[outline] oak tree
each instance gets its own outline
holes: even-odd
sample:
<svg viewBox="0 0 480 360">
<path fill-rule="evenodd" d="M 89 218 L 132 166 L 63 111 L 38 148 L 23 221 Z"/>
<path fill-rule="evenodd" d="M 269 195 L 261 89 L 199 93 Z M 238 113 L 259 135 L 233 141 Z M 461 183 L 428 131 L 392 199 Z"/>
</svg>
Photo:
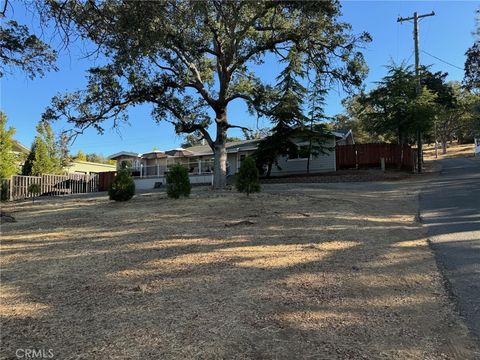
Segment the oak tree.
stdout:
<svg viewBox="0 0 480 360">
<path fill-rule="evenodd" d="M 0 12 L 0 19 L 2 20 L 0 24 L 0 78 L 9 72 L 9 68 L 18 68 L 22 70 L 31 78 L 38 76 L 43 76 L 46 70 L 56 70 L 55 62 L 57 55 L 56 51 L 34 34 L 32 34 L 29 28 L 25 25 L 19 23 L 10 17 L 15 14 L 13 10 L 9 7 L 13 6 L 9 0 L 4 0 Z"/>
<path fill-rule="evenodd" d="M 228 112 L 229 104 L 237 100 L 244 100 L 252 111 L 257 111 L 263 102 L 268 86 L 254 70 L 265 61 L 267 54 L 283 59 L 294 47 L 302 64 L 309 63 L 312 68 L 331 82 L 337 82 L 348 88 L 360 84 L 365 74 L 364 58 L 357 48 L 371 39 L 367 33 L 353 35 L 349 24 L 340 21 L 340 5 L 338 1 L 211 1 L 181 0 L 146 1 L 72 1 L 49 0 L 50 14 L 65 29 L 70 29 L 95 44 L 98 53 L 107 59 L 106 65 L 89 69 L 89 83 L 85 90 L 57 96 L 44 114 L 44 119 L 53 120 L 65 118 L 76 127 L 74 131 L 81 132 L 90 126 L 102 133 L 105 119 L 113 119 L 114 125 L 127 120 L 126 110 L 130 105 L 153 104 L 152 115 L 156 121 L 167 121 L 173 124 L 177 133 L 196 133 L 202 136 L 214 152 L 214 188 L 223 188 L 226 184 L 226 149 L 227 131 L 231 128 L 246 128 L 232 122 Z"/>
</svg>

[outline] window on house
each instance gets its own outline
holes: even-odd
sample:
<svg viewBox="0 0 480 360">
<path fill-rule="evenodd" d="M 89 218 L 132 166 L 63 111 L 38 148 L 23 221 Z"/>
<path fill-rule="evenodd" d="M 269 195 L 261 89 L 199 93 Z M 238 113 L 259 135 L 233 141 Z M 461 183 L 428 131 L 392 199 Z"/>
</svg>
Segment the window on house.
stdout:
<svg viewBox="0 0 480 360">
<path fill-rule="evenodd" d="M 289 160 L 302 159 L 308 159 L 310 155 L 309 150 L 309 146 L 307 145 L 303 146 L 299 146 L 297 150 L 298 151 L 293 151 L 289 154 L 288 158 Z"/>
<path fill-rule="evenodd" d="M 127 168 L 131 168 L 132 166 L 132 162 L 129 160 L 122 160 L 120 164 L 121 164 L 120 168 L 123 169 Z"/>
</svg>

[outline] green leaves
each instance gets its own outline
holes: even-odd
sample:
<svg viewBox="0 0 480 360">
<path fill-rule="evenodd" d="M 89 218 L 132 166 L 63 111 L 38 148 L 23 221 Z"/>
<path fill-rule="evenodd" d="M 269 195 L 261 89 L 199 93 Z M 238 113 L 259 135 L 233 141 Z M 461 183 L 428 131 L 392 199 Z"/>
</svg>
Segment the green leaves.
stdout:
<svg viewBox="0 0 480 360">
<path fill-rule="evenodd" d="M 135 192 L 135 185 L 133 177 L 131 175 L 130 169 L 120 169 L 114 179 L 110 185 L 108 190 L 109 198 L 110 200 L 121 201 L 128 201 L 134 196 Z"/>
<path fill-rule="evenodd" d="M 413 69 L 402 64 L 388 66 L 388 74 L 379 82 L 377 87 L 359 99 L 362 109 L 360 117 L 367 130 L 376 135 L 382 135 L 387 140 L 402 143 L 413 142 L 414 135 L 417 130 L 426 131 L 432 127 L 436 103 L 436 93 L 425 85 L 420 95 L 416 94 L 416 78 Z M 434 74 L 427 74 L 427 70 L 423 70 L 422 79 L 433 78 Z"/>
<path fill-rule="evenodd" d="M 235 177 L 235 186 L 238 192 L 246 193 L 247 197 L 251 193 L 260 191 L 259 173 L 254 159 L 250 157 L 246 157 L 242 162 L 239 171 Z"/>
<path fill-rule="evenodd" d="M 0 27 L 0 78 L 4 76 L 8 71 L 8 67 L 17 67 L 24 71 L 32 79 L 37 76 L 43 76 L 45 70 L 57 70 L 54 63 L 58 54 L 46 44 L 34 35 L 30 34 L 27 27 L 19 24 L 13 20 L 4 22 Z"/>
<path fill-rule="evenodd" d="M 38 176 L 44 174 L 57 174 L 63 171 L 60 160 L 54 134 L 49 124 L 45 122 L 39 122 L 37 126 L 37 135 L 34 140 L 29 154 L 22 168 L 22 175 L 29 175 Z"/>
<path fill-rule="evenodd" d="M 307 2 L 248 2 L 244 1 L 208 2 L 177 0 L 176 1 L 134 2 L 105 1 L 98 4 L 92 2 L 78 3 L 69 2 L 61 6 L 50 4 L 52 14 L 62 23 L 75 26 L 80 35 L 93 41 L 111 61 L 105 68 L 91 69 L 89 85 L 85 93 L 76 93 L 66 97 L 56 97 L 47 115 L 52 118 L 65 117 L 81 129 L 91 124 L 102 132 L 102 122 L 108 119 L 118 120 L 126 106 L 142 103 L 154 103 L 156 114 L 174 123 L 183 123 L 185 114 L 195 114 L 202 105 L 216 111 L 228 106 L 228 102 L 241 98 L 254 110 L 261 109 L 265 85 L 251 70 L 253 64 L 260 64 L 268 53 L 287 59 L 288 65 L 286 71 L 298 77 L 306 76 L 307 67 L 321 73 L 332 81 L 346 87 L 357 86 L 365 75 L 365 62 L 356 47 L 371 40 L 367 34 L 351 36 L 349 24 L 338 22 L 340 11 L 337 1 Z M 199 101 L 184 101 L 187 96 Z M 205 123 L 204 116 L 207 112 L 203 112 L 200 122 Z"/>
<path fill-rule="evenodd" d="M 469 48 L 465 54 L 467 58 L 465 64 L 465 73 L 463 82 L 467 89 L 480 93 L 480 41 L 478 41 L 470 48 Z"/>
<path fill-rule="evenodd" d="M 171 198 L 177 199 L 181 196 L 188 197 L 191 191 L 191 186 L 189 177 L 187 169 L 180 164 L 176 164 L 170 168 L 166 176 L 167 187 L 166 185 L 167 195 Z"/>
<path fill-rule="evenodd" d="M 305 90 L 298 80 L 312 73 L 322 74 L 328 86 L 339 85 L 348 91 L 359 85 L 366 74 L 365 61 L 357 49 L 370 41 L 369 34 L 352 35 L 349 24 L 340 22 L 340 6 L 338 1 L 245 1 L 239 0 L 221 1 L 174 0 L 154 1 L 65 2 L 61 7 L 55 1 L 50 5 L 53 16 L 67 27 L 73 26 L 81 36 L 94 42 L 109 62 L 104 68 L 91 70 L 87 90 L 55 97 L 44 115 L 45 119 L 67 118 L 81 132 L 91 126 L 101 133 L 106 120 L 112 119 L 115 127 L 121 121 L 126 121 L 126 107 L 150 102 L 154 108 L 152 115 L 156 121 L 167 121 L 174 124 L 176 132 L 201 134 L 215 152 L 224 150 L 227 129 L 233 126 L 228 119 L 228 107 L 231 102 L 240 99 L 246 102 L 249 111 L 279 119 L 283 122 L 282 127 L 303 121 L 302 101 Z M 286 65 L 276 89 L 262 79 L 258 66 L 263 63 L 268 54 Z M 208 131 L 211 124 L 217 125 L 215 140 Z M 225 172 L 215 169 L 216 177 Z M 271 108 L 272 101 L 277 105 Z"/>
<path fill-rule="evenodd" d="M 13 142 L 13 136 L 15 133 L 15 129 L 11 127 L 7 129 L 6 127 L 7 119 L 6 115 L 2 112 L 0 112 L 0 174 L 0 180 L 9 178 L 13 175 L 17 173 L 17 159 L 15 155 L 12 150 Z"/>
</svg>

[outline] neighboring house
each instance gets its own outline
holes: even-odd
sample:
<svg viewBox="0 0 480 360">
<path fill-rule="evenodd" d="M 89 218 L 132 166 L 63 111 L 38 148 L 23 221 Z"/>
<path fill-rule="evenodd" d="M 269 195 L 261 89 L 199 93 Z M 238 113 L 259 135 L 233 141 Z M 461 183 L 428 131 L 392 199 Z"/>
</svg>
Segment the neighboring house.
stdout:
<svg viewBox="0 0 480 360">
<path fill-rule="evenodd" d="M 64 168 L 65 172 L 69 173 L 73 173 L 92 174 L 103 172 L 116 171 L 116 165 L 84 161 L 77 160 L 73 160 L 68 166 Z M 16 140 L 13 140 L 12 148 L 12 152 L 17 155 L 19 168 L 21 168 L 30 151 L 31 150 Z"/>
<path fill-rule="evenodd" d="M 16 154 L 20 154 L 27 155 L 30 151 L 30 149 L 25 146 L 18 141 L 17 140 L 13 140 L 12 143 L 12 152 Z"/>
<path fill-rule="evenodd" d="M 68 166 L 63 169 L 68 173 L 94 174 L 104 172 L 116 171 L 116 165 L 107 164 L 94 162 L 82 161 L 78 160 L 73 160 Z"/>
<path fill-rule="evenodd" d="M 165 182 L 164 175 L 173 164 L 180 164 L 188 169 L 192 183 L 211 183 L 214 166 L 213 150 L 207 145 L 188 147 L 187 149 L 179 148 L 163 152 L 159 150 L 141 154 L 123 151 L 112 155 L 107 158 L 117 161 L 117 169 L 127 166 L 131 168 L 138 189 L 150 189 Z M 321 154 L 316 157 L 312 156 L 310 160 L 310 173 L 336 171 L 335 146 L 342 144 L 354 144 L 353 136 L 351 131 L 334 131 L 329 141 L 324 145 L 331 149 L 325 154 Z M 237 173 L 244 158 L 255 152 L 261 139 L 240 141 L 226 143 L 227 161 L 227 174 L 232 175 Z M 283 157 L 277 161 L 281 170 L 275 166 L 272 167 L 271 175 L 276 176 L 306 173 L 308 158 L 297 157 Z M 306 143 L 297 143 L 300 147 L 309 145 Z"/>
<path fill-rule="evenodd" d="M 17 165 L 19 167 L 23 166 L 23 164 L 30 151 L 30 149 L 29 149 L 18 141 L 13 139 L 12 144 L 12 151 L 15 155 L 18 160 Z"/>
<path fill-rule="evenodd" d="M 351 145 L 355 144 L 353 137 L 353 134 L 351 129 L 341 129 L 333 131 L 333 133 L 336 137 L 336 145 Z"/>
</svg>

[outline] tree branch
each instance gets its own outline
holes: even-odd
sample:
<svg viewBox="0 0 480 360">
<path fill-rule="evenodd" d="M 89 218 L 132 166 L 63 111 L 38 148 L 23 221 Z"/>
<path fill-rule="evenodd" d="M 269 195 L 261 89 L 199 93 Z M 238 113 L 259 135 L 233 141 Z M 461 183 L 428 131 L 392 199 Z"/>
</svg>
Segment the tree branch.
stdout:
<svg viewBox="0 0 480 360">
<path fill-rule="evenodd" d="M 8 0 L 4 0 L 5 2 L 4 1 L 4 6 L 1 12 L 0 13 L 0 18 L 4 18 L 5 16 L 8 4 Z"/>
<path fill-rule="evenodd" d="M 193 62 L 188 61 L 186 57 L 176 46 L 172 46 L 172 49 L 179 58 L 187 67 L 195 77 L 196 81 L 185 86 L 194 88 L 200 93 L 205 100 L 212 108 L 216 106 L 216 101 L 209 95 L 204 86 L 200 73 L 197 68 Z"/>
<path fill-rule="evenodd" d="M 238 125 L 236 125 L 228 124 L 227 127 L 227 129 L 232 128 L 237 128 L 247 131 L 253 131 L 249 128 Z"/>
</svg>

